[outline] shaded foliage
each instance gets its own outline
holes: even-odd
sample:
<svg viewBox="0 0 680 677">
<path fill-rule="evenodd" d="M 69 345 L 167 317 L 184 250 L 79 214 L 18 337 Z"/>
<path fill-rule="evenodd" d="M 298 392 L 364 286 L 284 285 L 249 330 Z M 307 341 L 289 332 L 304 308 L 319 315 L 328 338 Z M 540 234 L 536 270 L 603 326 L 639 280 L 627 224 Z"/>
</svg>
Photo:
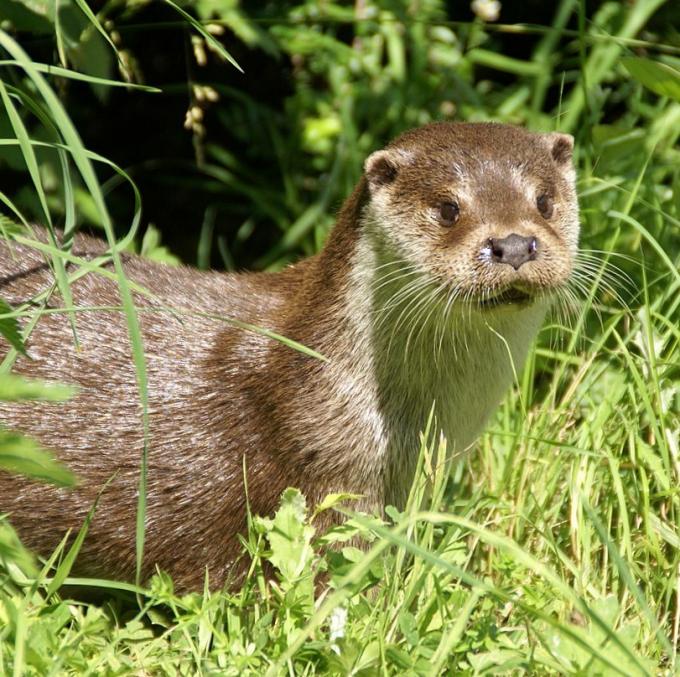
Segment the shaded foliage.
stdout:
<svg viewBox="0 0 680 677">
<path fill-rule="evenodd" d="M 635 119 L 646 114 L 644 101 L 632 112 L 627 104 L 635 82 L 606 73 L 588 79 L 588 110 L 572 98 L 581 86 L 578 2 L 562 2 L 552 10 L 544 3 L 534 3 L 528 16 L 525 3 L 503 3 L 501 20 L 509 22 L 541 18 L 553 29 L 508 31 L 482 22 L 456 23 L 473 17 L 468 6 L 431 0 L 414 6 L 406 2 L 358 3 L 265 3 L 248 9 L 235 2 L 200 1 L 183 4 L 213 30 L 243 67 L 243 74 L 210 50 L 204 39 L 167 3 L 99 3 L 100 24 L 117 51 L 94 29 L 75 1 L 61 2 L 58 24 L 53 13 L 30 13 L 37 3 L 11 3 L 24 8 L 23 21 L 13 18 L 24 46 L 34 59 L 51 64 L 55 59 L 89 75 L 127 79 L 156 86 L 163 92 L 151 94 L 60 79 L 54 81 L 87 147 L 114 161 L 134 178 L 144 196 L 145 222 L 155 223 L 172 250 L 188 262 L 227 268 L 277 265 L 318 248 L 332 222 L 334 212 L 357 180 L 364 156 L 406 128 L 435 119 L 495 119 L 547 130 L 577 131 L 580 148 L 592 142 L 592 127 L 579 124 L 578 115 L 605 120 L 618 133 L 629 130 Z M 624 5 L 604 2 L 585 18 L 587 48 L 601 48 L 601 36 L 622 31 L 628 15 Z M 5 192 L 33 218 L 40 217 L 33 194 L 21 181 L 22 160 L 15 149 L 1 149 L 5 164 L 16 171 L 4 178 Z M 608 44 L 597 55 L 599 61 L 627 53 L 643 53 L 669 31 L 662 9 L 646 45 Z M 131 213 L 130 194 L 113 180 L 109 202 L 119 232 L 124 232 Z M 55 211 L 60 209 L 61 177 L 54 158 L 45 157 L 42 166 Z M 78 215 L 91 226 L 96 220 L 83 195 Z M 34 118 L 27 121 L 37 139 L 46 134 Z M 570 124 L 564 127 L 565 98 L 569 93 Z M 21 87 L 20 75 L 13 68 L 4 70 Z M 649 3 L 644 18 L 653 18 L 657 3 Z M 187 113 L 199 116 L 183 128 Z"/>
</svg>

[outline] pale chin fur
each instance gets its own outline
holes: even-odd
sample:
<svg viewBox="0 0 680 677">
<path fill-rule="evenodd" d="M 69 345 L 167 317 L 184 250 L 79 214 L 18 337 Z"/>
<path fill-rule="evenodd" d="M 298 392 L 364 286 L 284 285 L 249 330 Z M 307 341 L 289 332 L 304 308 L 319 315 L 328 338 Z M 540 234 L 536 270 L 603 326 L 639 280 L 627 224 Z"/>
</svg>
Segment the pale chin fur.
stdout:
<svg viewBox="0 0 680 677">
<path fill-rule="evenodd" d="M 395 327 L 384 321 L 384 305 L 396 292 L 381 285 L 380 267 L 390 256 L 378 242 L 364 229 L 355 250 L 347 291 L 347 307 L 354 308 L 350 321 L 354 325 L 352 333 L 365 345 L 355 345 L 353 355 L 361 355 L 361 365 L 354 363 L 352 372 L 372 384 L 363 392 L 371 392 L 374 402 L 363 408 L 374 420 L 361 422 L 370 427 L 377 447 L 373 453 L 375 477 L 384 477 L 383 491 L 385 503 L 404 505 L 418 453 L 419 433 L 424 430 L 431 411 L 435 414 L 436 426 L 447 439 L 449 457 L 457 456 L 468 450 L 522 368 L 529 348 L 542 323 L 549 305 L 546 299 L 527 304 L 480 309 L 461 304 L 451 308 L 444 327 L 436 316 L 437 308 L 419 309 L 413 314 L 427 325 Z"/>
</svg>

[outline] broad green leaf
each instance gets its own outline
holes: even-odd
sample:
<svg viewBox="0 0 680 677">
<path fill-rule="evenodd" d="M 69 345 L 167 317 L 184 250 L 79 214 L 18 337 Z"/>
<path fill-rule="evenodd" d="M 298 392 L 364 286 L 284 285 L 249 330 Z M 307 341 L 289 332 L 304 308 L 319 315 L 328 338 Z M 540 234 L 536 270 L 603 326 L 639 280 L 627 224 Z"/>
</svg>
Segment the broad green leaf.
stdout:
<svg viewBox="0 0 680 677">
<path fill-rule="evenodd" d="M 621 62 L 633 78 L 652 91 L 662 96 L 668 97 L 680 102 L 680 71 L 664 63 L 641 57 L 623 57 Z"/>
<path fill-rule="evenodd" d="M 14 530 L 6 520 L 4 515 L 0 515 L 0 562 L 4 559 L 12 562 L 19 566 L 24 572 L 31 575 L 35 575 L 35 563 L 31 554 L 24 548 Z"/>
<path fill-rule="evenodd" d="M 16 433 L 0 431 L 0 469 L 38 479 L 63 486 L 74 486 L 76 479 L 71 472 L 55 461 L 51 454 L 31 439 Z"/>
<path fill-rule="evenodd" d="M 26 354 L 25 347 L 22 338 L 17 318 L 10 316 L 12 309 L 4 300 L 0 299 L 0 333 L 15 350 L 24 355 Z M 0 397 L 3 389 L 0 385 Z"/>
<path fill-rule="evenodd" d="M 358 494 L 346 493 L 333 493 L 327 495 L 322 501 L 315 506 L 312 518 L 322 512 L 333 508 L 347 501 L 355 500 L 361 498 L 362 496 Z"/>
<path fill-rule="evenodd" d="M 30 380 L 14 374 L 0 374 L 0 400 L 9 401 L 32 400 L 49 401 L 53 402 L 66 400 L 72 397 L 76 391 L 75 387 L 58 383 L 50 383 L 34 380 Z"/>
<path fill-rule="evenodd" d="M 169 249 L 161 244 L 161 235 L 159 229 L 152 225 L 149 225 L 142 240 L 140 254 L 147 259 L 174 266 L 180 265 L 181 261 L 178 257 L 171 253 Z"/>
<path fill-rule="evenodd" d="M 64 0 L 60 0 L 60 5 L 63 9 L 57 15 L 58 20 L 55 24 L 55 30 L 58 40 L 62 38 L 60 28 L 64 27 L 62 62 L 65 67 L 70 62 L 74 69 L 99 78 L 110 78 L 113 71 L 114 60 L 118 57 L 118 53 L 111 40 L 89 8 L 85 11 L 78 1 L 68 3 Z M 103 100 L 108 95 L 109 91 L 107 87 L 93 84 L 93 90 L 98 97 Z"/>
<path fill-rule="evenodd" d="M 54 12 L 55 9 L 54 0 L 13 0 L 18 4 L 22 5 L 31 12 L 43 17 L 53 20 Z"/>
<path fill-rule="evenodd" d="M 0 20 L 10 22 L 16 31 L 25 31 L 35 36 L 41 36 L 49 34 L 53 31 L 53 26 L 52 19 L 47 10 L 47 1 L 42 2 L 30 0 L 3 0 L 0 3 Z"/>
<path fill-rule="evenodd" d="M 271 522 L 271 529 L 267 535 L 272 551 L 270 558 L 271 563 L 279 570 L 284 581 L 292 583 L 305 573 L 309 566 L 314 553 L 311 546 L 311 540 L 315 532 L 314 528 L 306 524 L 306 502 L 304 496 L 296 489 L 288 488 L 281 497 L 281 505 Z"/>
<path fill-rule="evenodd" d="M 107 32 L 103 27 L 92 10 L 90 8 L 85 0 L 75 0 L 75 2 L 91 24 L 108 44 L 116 55 L 118 58 L 118 52 L 116 47 Z"/>
</svg>

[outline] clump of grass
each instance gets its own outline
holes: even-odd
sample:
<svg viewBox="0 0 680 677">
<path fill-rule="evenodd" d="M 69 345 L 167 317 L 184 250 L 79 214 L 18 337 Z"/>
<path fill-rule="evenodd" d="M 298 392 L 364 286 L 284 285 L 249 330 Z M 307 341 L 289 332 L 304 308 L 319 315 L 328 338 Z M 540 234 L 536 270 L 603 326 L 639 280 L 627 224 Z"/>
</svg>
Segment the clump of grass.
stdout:
<svg viewBox="0 0 680 677">
<path fill-rule="evenodd" d="M 160 572 L 145 589 L 108 581 L 64 579 L 73 588 L 101 588 L 112 598 L 104 605 L 71 601 L 54 590 L 47 567 L 37 576 L 13 554 L 14 565 L 7 569 L 0 601 L 5 666 L 37 674 L 85 671 L 94 673 L 111 672 L 262 674 L 349 673 L 423 674 L 520 670 L 534 673 L 651 674 L 670 659 L 670 646 L 650 590 L 641 591 L 635 582 L 625 548 L 610 538 L 595 511 L 584 498 L 582 520 L 576 527 L 592 535 L 591 552 L 605 547 L 611 558 L 588 563 L 582 552 L 577 560 L 555 530 L 531 521 L 537 508 L 515 504 L 537 492 L 515 496 L 515 503 L 488 495 L 488 488 L 450 509 L 447 483 L 449 464 L 445 442 L 432 435 L 423 438 L 417 475 L 405 511 L 388 510 L 388 521 L 352 514 L 345 525 L 318 535 L 301 494 L 292 489 L 285 492 L 276 516 L 252 521 L 247 546 L 254 560 L 248 577 L 235 592 L 175 595 L 170 578 Z M 570 481 L 571 468 L 561 468 L 554 475 L 542 468 L 545 484 Z M 268 582 L 262 573 L 264 561 L 275 567 L 276 579 Z M 343 509 L 340 496 L 328 499 L 324 509 Z M 328 585 L 317 597 L 314 582 L 323 573 Z M 365 541 L 368 551 L 356 549 L 356 538 Z M 131 592 L 142 601 L 137 607 Z"/>
</svg>

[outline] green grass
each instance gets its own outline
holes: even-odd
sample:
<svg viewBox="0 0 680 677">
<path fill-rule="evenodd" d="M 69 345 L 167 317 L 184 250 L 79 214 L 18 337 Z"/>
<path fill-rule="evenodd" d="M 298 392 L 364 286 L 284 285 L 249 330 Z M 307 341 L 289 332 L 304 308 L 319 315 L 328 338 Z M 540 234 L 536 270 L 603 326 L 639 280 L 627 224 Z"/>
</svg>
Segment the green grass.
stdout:
<svg viewBox="0 0 680 677">
<path fill-rule="evenodd" d="M 513 84 L 489 92 L 473 78 L 458 85 L 471 102 L 462 107 L 464 117 L 511 120 L 539 129 L 560 129 L 576 133 L 583 248 L 578 306 L 565 318 L 557 312 L 542 332 L 523 372 L 474 449 L 447 472 L 446 449 L 432 420 L 419 453 L 419 469 L 404 513 L 389 508 L 386 522 L 358 514 L 329 534 L 318 533 L 300 495 L 289 490 L 273 520 L 254 518 L 244 546 L 254 559 L 250 575 L 238 591 L 177 596 L 167 575 L 160 573 L 147 585 L 69 578 L 76 547 L 58 549 L 48 562 L 38 562 L 22 549 L 6 521 L 0 523 L 0 674 L 291 674 L 568 674 L 599 675 L 676 674 L 680 627 L 680 173 L 677 45 L 632 44 L 661 1 L 637 2 L 622 14 L 609 3 L 587 17 L 578 2 L 562 1 L 528 61 L 506 59 L 480 44 L 481 24 L 440 28 L 466 36 L 468 50 L 446 40 L 429 42 L 421 22 L 407 23 L 403 34 L 387 18 L 378 28 L 388 56 L 384 71 L 370 67 L 372 43 L 365 39 L 366 78 L 334 71 L 320 112 L 300 85 L 291 108 L 316 132 L 306 149 L 328 180 L 312 197 L 302 192 L 293 166 L 273 199 L 256 176 L 246 181 L 239 159 L 208 143 L 206 172 L 246 198 L 266 199 L 282 232 L 260 264 L 277 267 L 295 252 L 315 250 L 327 230 L 332 205 L 349 190 L 368 145 L 395 129 L 372 127 L 363 107 L 387 80 L 399 91 L 408 124 L 425 121 L 436 82 L 424 64 L 429 43 L 440 59 L 447 43 L 461 74 L 476 65 L 514 76 Z M 119 252 L 134 243 L 141 221 L 140 198 L 128 174 L 86 149 L 46 74 L 7 33 L 0 33 L 0 43 L 12 57 L 3 63 L 1 94 L 14 125 L 5 146 L 20 149 L 39 212 L 72 230 L 91 206 L 111 245 L 114 273 L 44 244 L 57 270 L 60 289 L 85 273 L 116 276 L 133 343 L 142 403 L 145 397 L 143 348 Z M 315 51 L 317 73 L 343 63 L 346 45 L 334 45 L 334 24 L 320 29 L 282 23 L 267 34 L 284 51 Z M 5 430 L 0 437 L 0 465 L 69 483 L 44 451 Z M 129 237 L 116 246 L 105 196 L 93 162 L 135 189 Z M 0 331 L 21 351 L 16 317 L 27 318 L 24 336 L 45 311 L 47 296 L 16 310 L 0 305 Z M 68 397 L 68 389 L 50 391 L 2 376 L 0 397 Z M 57 191 L 42 183 L 50 147 L 60 169 Z M 0 196 L 16 222 L 32 218 L 12 195 Z M 568 18 L 580 18 L 572 44 L 557 47 Z M 559 84 L 562 94 L 556 109 L 545 110 L 547 91 Z M 399 89 L 418 67 L 420 90 Z M 140 458 L 140 521 L 143 525 L 144 460 Z M 268 583 L 261 571 L 267 561 L 279 574 Z M 637 61 L 631 46 L 650 49 L 644 61 Z M 3 220 L 8 237 L 21 238 L 21 232 Z M 348 510 L 337 496 L 325 508 Z M 295 150 L 279 138 L 282 157 Z M 335 21 L 349 21 L 346 10 L 338 8 Z M 137 546 L 141 558 L 144 532 L 138 528 Z M 91 595 L 96 601 L 75 601 L 76 593 Z M 354 539 L 365 540 L 368 550 L 356 549 Z M 249 99 L 241 104 L 252 112 L 258 104 Z M 150 244 L 145 254 L 165 255 Z M 2 366 L 3 375 L 11 370 L 11 357 Z M 264 40 L 258 25 L 252 39 Z M 71 320 L 77 337 L 78 312 Z"/>
</svg>

